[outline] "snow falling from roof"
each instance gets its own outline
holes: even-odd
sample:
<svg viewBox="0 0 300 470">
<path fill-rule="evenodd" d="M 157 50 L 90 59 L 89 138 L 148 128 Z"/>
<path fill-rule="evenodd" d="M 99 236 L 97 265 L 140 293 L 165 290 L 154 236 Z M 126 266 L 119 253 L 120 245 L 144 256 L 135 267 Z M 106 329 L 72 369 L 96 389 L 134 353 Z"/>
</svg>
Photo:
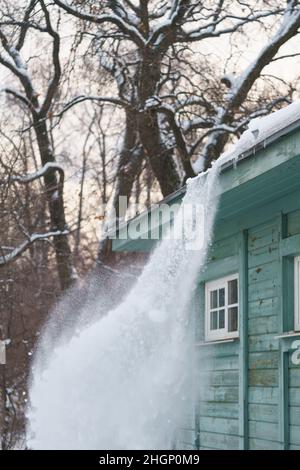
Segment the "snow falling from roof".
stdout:
<svg viewBox="0 0 300 470">
<path fill-rule="evenodd" d="M 220 165 L 216 164 L 206 174 L 190 180 L 186 194 L 174 223 L 176 237 L 162 241 L 153 254 L 148 264 L 125 300 L 119 306 L 89 326 L 76 333 L 76 326 L 70 339 L 65 333 L 54 345 L 46 331 L 35 360 L 33 381 L 30 391 L 31 407 L 28 412 L 28 447 L 35 449 L 172 449 L 176 443 L 178 427 L 193 405 L 193 394 L 191 385 L 194 344 L 194 333 L 188 327 L 190 321 L 189 306 L 197 284 L 198 272 L 204 268 L 218 202 L 215 192 Z M 85 308 L 83 315 L 90 317 L 90 309 L 100 312 L 104 300 L 101 295 L 93 305 Z M 192 248 L 190 235 L 194 231 L 201 242 L 196 251 Z M 201 209 L 202 217 L 195 218 L 195 212 L 187 209 L 192 207 Z"/>
</svg>

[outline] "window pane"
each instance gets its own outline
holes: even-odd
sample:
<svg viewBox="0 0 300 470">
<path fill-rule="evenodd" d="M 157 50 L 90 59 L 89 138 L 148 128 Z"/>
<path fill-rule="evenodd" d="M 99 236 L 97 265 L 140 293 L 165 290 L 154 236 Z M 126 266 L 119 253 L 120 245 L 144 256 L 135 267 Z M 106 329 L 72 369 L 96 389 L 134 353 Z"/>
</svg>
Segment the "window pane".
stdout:
<svg viewBox="0 0 300 470">
<path fill-rule="evenodd" d="M 228 303 L 229 305 L 233 304 L 238 303 L 238 280 L 236 279 L 228 282 Z"/>
<path fill-rule="evenodd" d="M 218 307 L 218 291 L 216 290 L 210 292 L 210 308 L 213 309 Z"/>
<path fill-rule="evenodd" d="M 225 289 L 223 288 L 221 289 L 219 289 L 219 305 L 217 306 L 221 307 L 224 307 L 225 303 Z"/>
<path fill-rule="evenodd" d="M 213 330 L 217 330 L 218 328 L 218 311 L 213 311 L 215 312 L 211 312 L 211 328 L 209 329 Z"/>
<path fill-rule="evenodd" d="M 219 329 L 224 329 L 225 327 L 225 310 L 220 310 L 219 313 Z"/>
<path fill-rule="evenodd" d="M 238 330 L 238 307 L 232 307 L 228 309 L 228 332 L 234 332 Z"/>
</svg>

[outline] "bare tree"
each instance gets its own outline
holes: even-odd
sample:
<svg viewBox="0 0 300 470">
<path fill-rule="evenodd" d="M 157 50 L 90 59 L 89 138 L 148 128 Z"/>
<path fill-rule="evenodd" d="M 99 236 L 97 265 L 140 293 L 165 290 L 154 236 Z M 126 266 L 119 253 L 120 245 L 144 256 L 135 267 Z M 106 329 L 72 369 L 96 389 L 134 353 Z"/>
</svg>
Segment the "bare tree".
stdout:
<svg viewBox="0 0 300 470">
<path fill-rule="evenodd" d="M 13 17 L 9 8 L 5 9 L 5 4 L 2 9 L 2 18 L 0 22 L 0 38 L 3 50 L 0 56 L 0 64 L 12 73 L 19 83 L 19 88 L 5 87 L 3 91 L 14 98 L 28 109 L 36 138 L 43 170 L 38 176 L 43 177 L 46 190 L 51 223 L 51 236 L 55 235 L 53 241 L 55 249 L 59 276 L 62 290 L 69 287 L 74 278 L 74 271 L 71 253 L 67 235 L 68 233 L 64 209 L 63 190 L 63 178 L 57 179 L 57 169 L 62 176 L 62 169 L 57 166 L 47 123 L 55 99 L 59 89 L 59 83 L 61 78 L 60 51 L 60 37 L 53 27 L 49 12 L 44 1 L 31 0 L 21 18 L 22 11 L 15 10 Z M 25 48 L 26 40 L 30 41 L 29 33 L 32 29 L 51 38 L 52 46 L 52 66 L 53 74 L 42 98 L 35 88 L 26 61 L 21 54 Z M 31 235 L 21 246 L 17 248 L 15 253 L 11 253 L 11 258 L 22 251 L 41 236 Z M 28 182 L 32 177 L 19 178 L 20 183 Z M 1 260 L 7 262 L 9 257 Z"/>
<path fill-rule="evenodd" d="M 53 302 L 57 299 L 60 291 L 56 273 L 55 262 L 50 255 L 52 242 L 47 229 L 48 221 L 44 218 L 46 198 L 41 180 L 42 172 L 25 177 L 28 165 L 29 135 L 22 135 L 9 143 L 9 138 L 0 126 L 0 178 L 1 182 L 0 189 L 0 340 L 4 343 L 6 350 L 6 363 L 0 365 L 0 449 L 4 450 L 18 448 L 24 448 L 25 412 L 27 398 L 28 374 L 32 352 L 41 327 Z M 35 233 L 31 232 L 34 227 Z"/>
<path fill-rule="evenodd" d="M 195 174 L 190 161 L 202 156 L 206 168 L 219 156 L 231 135 L 239 134 L 251 117 L 264 114 L 288 99 L 285 94 L 245 113 L 245 104 L 254 85 L 261 76 L 263 70 L 275 57 L 281 46 L 297 33 L 300 25 L 299 0 L 288 0 L 286 4 L 275 2 L 249 2 L 213 0 L 204 3 L 191 0 L 175 0 L 169 1 L 149 0 L 131 1 L 119 0 L 114 2 L 104 1 L 97 5 L 92 2 L 72 2 L 68 4 L 61 0 L 55 0 L 56 5 L 79 20 L 82 33 L 92 37 L 92 41 L 99 58 L 99 65 L 114 77 L 117 88 L 117 96 L 78 96 L 72 101 L 71 106 L 88 99 L 114 104 L 124 110 L 125 128 L 123 146 L 119 160 L 117 194 L 130 196 L 134 179 L 132 175 L 139 173 L 142 159 L 148 160 L 164 196 L 177 189 L 185 178 Z M 200 68 L 189 63 L 188 52 L 191 47 L 201 48 L 205 41 L 240 33 L 247 25 L 268 22 L 273 18 L 278 25 L 269 41 L 257 55 L 256 59 L 239 75 L 226 75 L 220 78 L 212 100 L 208 90 L 201 90 L 201 76 L 206 74 L 204 62 Z M 175 156 L 179 157 L 183 174 L 179 172 Z M 95 29 L 87 31 L 87 25 L 95 25 Z M 220 94 L 221 83 L 225 84 Z"/>
</svg>

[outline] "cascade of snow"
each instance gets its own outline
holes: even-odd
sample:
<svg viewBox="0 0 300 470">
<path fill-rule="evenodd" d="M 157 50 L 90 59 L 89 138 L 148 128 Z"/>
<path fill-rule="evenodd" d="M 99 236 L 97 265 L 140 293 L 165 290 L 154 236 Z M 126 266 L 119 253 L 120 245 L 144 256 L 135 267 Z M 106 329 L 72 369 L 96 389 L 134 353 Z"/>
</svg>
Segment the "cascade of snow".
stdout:
<svg viewBox="0 0 300 470">
<path fill-rule="evenodd" d="M 189 326 L 191 319 L 189 306 L 195 290 L 199 271 L 204 268 L 218 202 L 216 187 L 222 158 L 208 172 L 189 181 L 186 194 L 175 220 L 177 235 L 184 234 L 173 239 L 160 242 L 136 283 L 122 303 L 104 316 L 73 335 L 62 335 L 55 348 L 45 350 L 47 330 L 36 355 L 30 393 L 30 404 L 27 415 L 28 419 L 27 442 L 31 449 L 171 449 L 176 439 L 176 430 L 180 423 L 183 415 L 192 400 L 190 380 L 192 376 L 193 335 Z M 204 217 L 196 220 L 198 233 L 204 229 L 204 241 L 201 248 L 194 249 L 190 240 L 190 234 L 195 223 L 195 211 L 184 211 L 187 205 L 202 205 Z M 46 355 L 46 362 L 40 359 Z"/>
</svg>

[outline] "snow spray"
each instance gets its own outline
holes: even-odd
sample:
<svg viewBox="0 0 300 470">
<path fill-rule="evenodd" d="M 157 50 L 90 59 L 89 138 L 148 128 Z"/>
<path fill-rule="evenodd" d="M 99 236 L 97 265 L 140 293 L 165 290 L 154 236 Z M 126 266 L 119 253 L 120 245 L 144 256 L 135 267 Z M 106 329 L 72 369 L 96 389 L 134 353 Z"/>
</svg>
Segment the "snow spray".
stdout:
<svg viewBox="0 0 300 470">
<path fill-rule="evenodd" d="M 203 174 L 190 180 L 181 206 L 196 204 L 202 205 L 204 216 L 202 220 L 204 232 L 202 247 L 196 250 L 192 249 L 182 223 L 193 226 L 193 211 L 188 211 L 190 219 L 182 216 L 183 211 L 178 212 L 175 222 L 176 229 L 184 236 L 171 237 L 159 243 L 142 273 L 123 301 L 99 319 L 78 330 L 69 326 L 67 334 L 61 333 L 56 344 L 47 347 L 48 326 L 45 330 L 34 360 L 28 412 L 27 444 L 30 449 L 170 449 L 176 447 L 176 432 L 193 399 L 191 383 L 193 359 L 194 339 L 190 307 L 197 283 L 198 273 L 204 268 L 211 237 L 218 202 L 217 191 L 218 176 L 222 161 Z M 94 309 L 104 301 L 101 296 L 92 304 Z M 85 316 L 90 317 L 90 305 L 85 307 Z"/>
</svg>

